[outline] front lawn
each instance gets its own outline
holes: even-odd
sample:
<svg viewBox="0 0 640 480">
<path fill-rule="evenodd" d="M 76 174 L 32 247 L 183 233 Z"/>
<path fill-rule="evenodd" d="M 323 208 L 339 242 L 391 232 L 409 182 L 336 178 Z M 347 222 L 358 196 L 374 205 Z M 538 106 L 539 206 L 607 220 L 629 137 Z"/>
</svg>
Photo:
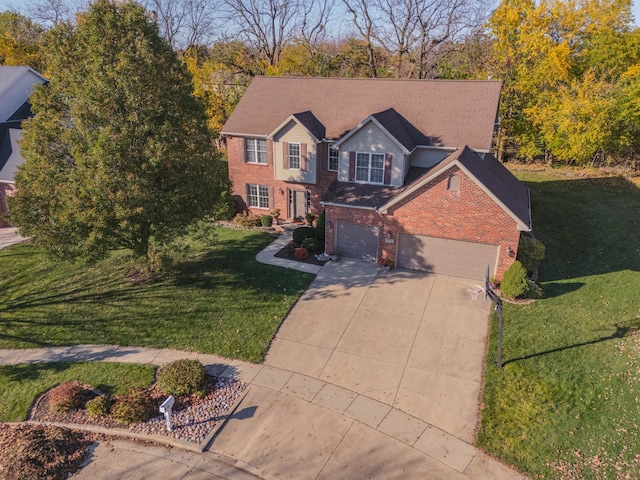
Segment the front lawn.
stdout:
<svg viewBox="0 0 640 480">
<path fill-rule="evenodd" d="M 75 380 L 89 384 L 108 394 L 122 394 L 135 387 L 147 387 L 153 383 L 155 367 L 148 365 L 113 363 L 92 362 L 62 363 L 43 363 L 0 366 L 0 421 L 21 421 L 26 419 L 30 408 L 36 398 L 55 386 L 65 381 Z"/>
<path fill-rule="evenodd" d="M 93 266 L 48 261 L 38 249 L 31 245 L 16 245 L 0 251 L 0 348 L 24 348 L 57 345 L 86 344 L 110 344 L 191 350 L 254 362 L 261 362 L 275 332 L 291 307 L 313 279 L 313 275 L 258 263 L 254 256 L 274 238 L 263 232 L 234 230 L 219 228 L 217 244 L 213 247 L 193 246 L 189 259 L 180 265 L 176 272 L 147 283 L 137 283 L 125 278 L 129 266 L 123 261 L 124 252 L 118 252 L 110 258 Z"/>
<path fill-rule="evenodd" d="M 503 370 L 496 369 L 497 321 L 493 316 L 486 366 L 481 425 L 478 434 L 478 443 L 492 453 L 534 478 L 581 479 L 609 479 L 638 478 L 640 470 L 640 440 L 638 429 L 640 416 L 640 189 L 622 178 L 577 178 L 551 172 L 520 172 L 516 175 L 531 188 L 534 233 L 547 247 L 547 255 L 541 269 L 541 284 L 546 297 L 528 306 L 504 305 Z"/>
</svg>

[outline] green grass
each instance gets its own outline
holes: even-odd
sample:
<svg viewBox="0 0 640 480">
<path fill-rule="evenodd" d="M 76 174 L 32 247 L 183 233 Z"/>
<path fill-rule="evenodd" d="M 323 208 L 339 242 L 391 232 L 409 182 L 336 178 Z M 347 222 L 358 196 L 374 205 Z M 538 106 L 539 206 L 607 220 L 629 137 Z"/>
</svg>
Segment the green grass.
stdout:
<svg viewBox="0 0 640 480">
<path fill-rule="evenodd" d="M 275 332 L 291 307 L 313 279 L 313 275 L 258 263 L 254 256 L 274 238 L 262 232 L 222 229 L 218 230 L 218 241 L 214 247 L 193 246 L 188 260 L 179 265 L 176 271 L 146 284 L 135 283 L 124 278 L 128 268 L 124 252 L 118 252 L 108 259 L 90 267 L 83 264 L 61 263 L 48 261 L 39 249 L 31 245 L 17 245 L 0 251 L 0 348 L 24 348 L 57 345 L 86 344 L 111 344 L 192 350 L 255 362 L 261 361 Z"/>
<path fill-rule="evenodd" d="M 496 369 L 497 321 L 493 316 L 483 393 L 482 421 L 477 441 L 490 452 L 535 478 L 598 479 L 638 478 L 640 468 L 640 440 L 638 432 L 640 415 L 640 189 L 622 178 L 575 179 L 556 173 L 520 172 L 518 176 L 531 188 L 534 232 L 547 245 L 547 256 L 541 268 L 541 283 L 546 297 L 528 306 L 504 305 L 503 370 Z"/>
<path fill-rule="evenodd" d="M 89 384 L 109 394 L 121 394 L 135 387 L 147 387 L 153 383 L 155 368 L 150 365 L 90 362 L 82 363 L 46 363 L 0 366 L 0 421 L 21 421 L 26 419 L 29 409 L 36 398 L 51 388 L 65 381 L 76 380 Z"/>
</svg>

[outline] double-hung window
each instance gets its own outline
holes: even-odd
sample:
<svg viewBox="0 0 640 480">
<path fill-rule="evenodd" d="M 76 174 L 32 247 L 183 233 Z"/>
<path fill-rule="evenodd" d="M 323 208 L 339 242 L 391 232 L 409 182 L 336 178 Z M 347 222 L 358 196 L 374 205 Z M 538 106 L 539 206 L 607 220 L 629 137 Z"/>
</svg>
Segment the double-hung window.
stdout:
<svg viewBox="0 0 640 480">
<path fill-rule="evenodd" d="M 245 141 L 246 163 L 267 164 L 267 153 L 266 140 L 260 139 L 247 138 Z"/>
<path fill-rule="evenodd" d="M 288 149 L 289 169 L 301 170 L 300 143 L 288 143 Z"/>
<path fill-rule="evenodd" d="M 329 145 L 328 171 L 338 171 L 339 163 L 339 153 L 338 149 L 335 148 Z"/>
<path fill-rule="evenodd" d="M 265 186 L 253 184 L 248 184 L 248 201 L 249 207 L 269 209 L 269 191 L 268 186 Z"/>
<path fill-rule="evenodd" d="M 358 152 L 356 156 L 356 181 L 362 182 L 383 184 L 384 179 L 384 172 L 385 156 L 384 154 L 362 153 Z"/>
</svg>

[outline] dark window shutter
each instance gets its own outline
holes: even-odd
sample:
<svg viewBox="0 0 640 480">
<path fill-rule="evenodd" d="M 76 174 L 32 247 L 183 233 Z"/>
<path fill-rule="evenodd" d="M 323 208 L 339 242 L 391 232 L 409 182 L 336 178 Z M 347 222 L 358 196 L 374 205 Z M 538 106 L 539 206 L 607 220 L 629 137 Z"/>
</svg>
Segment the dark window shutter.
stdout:
<svg viewBox="0 0 640 480">
<path fill-rule="evenodd" d="M 384 183 L 385 185 L 389 185 L 391 180 L 392 160 L 393 155 L 391 153 L 387 153 L 385 157 L 384 174 Z"/>
<path fill-rule="evenodd" d="M 350 151 L 349 154 L 349 181 L 353 181 L 355 180 L 356 160 L 356 152 L 354 151 Z"/>
<path fill-rule="evenodd" d="M 283 167 L 285 170 L 289 169 L 289 157 L 288 142 L 282 142 L 283 148 Z"/>
<path fill-rule="evenodd" d="M 239 145 L 240 158 L 242 162 L 247 162 L 246 153 L 246 139 L 244 138 L 237 138 L 236 140 L 238 141 Z"/>
<path fill-rule="evenodd" d="M 273 140 L 267 140 L 267 165 L 269 166 L 273 166 Z"/>
<path fill-rule="evenodd" d="M 245 206 L 249 207 L 249 192 L 248 187 L 249 189 L 249 184 L 244 184 L 243 193 L 243 200 L 245 204 Z"/>
<path fill-rule="evenodd" d="M 300 164 L 302 172 L 307 170 L 307 144 L 305 143 L 301 143 L 300 146 Z"/>
</svg>

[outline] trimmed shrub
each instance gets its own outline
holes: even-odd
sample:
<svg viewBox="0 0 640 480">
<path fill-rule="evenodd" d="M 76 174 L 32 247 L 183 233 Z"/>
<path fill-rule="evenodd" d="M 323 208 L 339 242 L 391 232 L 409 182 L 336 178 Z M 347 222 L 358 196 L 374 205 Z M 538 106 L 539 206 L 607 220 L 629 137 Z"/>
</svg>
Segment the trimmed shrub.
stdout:
<svg viewBox="0 0 640 480">
<path fill-rule="evenodd" d="M 522 236 L 519 245 L 517 258 L 529 273 L 535 272 L 545 255 L 546 249 L 545 245 L 537 239 L 533 239 L 526 236 Z"/>
<path fill-rule="evenodd" d="M 110 398 L 106 395 L 99 395 L 86 403 L 86 410 L 88 415 L 93 417 L 102 415 L 106 415 L 109 411 L 112 403 Z"/>
<path fill-rule="evenodd" d="M 235 212 L 235 208 L 233 196 L 231 191 L 231 187 L 226 187 L 228 188 L 223 189 L 218 199 L 214 205 L 213 210 L 213 216 L 216 221 L 226 220 L 227 221 L 233 219 Z"/>
<path fill-rule="evenodd" d="M 261 225 L 264 227 L 271 227 L 273 222 L 273 217 L 270 215 L 262 215 L 261 220 Z"/>
<path fill-rule="evenodd" d="M 292 234 L 293 242 L 297 245 L 301 245 L 305 238 L 314 238 L 316 234 L 316 229 L 312 227 L 308 226 L 302 226 L 295 229 Z"/>
<path fill-rule="evenodd" d="M 319 216 L 316 225 L 316 238 L 320 240 L 324 240 L 325 239 L 326 217 L 324 209 L 321 214 Z"/>
<path fill-rule="evenodd" d="M 526 270 L 520 261 L 515 261 L 505 272 L 501 284 L 501 293 L 507 297 L 514 298 L 520 297 L 528 291 L 528 279 Z"/>
<path fill-rule="evenodd" d="M 302 242 L 301 247 L 306 249 L 310 252 L 313 252 L 317 250 L 318 246 L 318 241 L 314 238 L 305 238 Z"/>
<path fill-rule="evenodd" d="M 48 397 L 50 410 L 59 413 L 65 413 L 82 408 L 84 401 L 85 393 L 85 389 L 81 383 L 77 381 L 71 381 L 62 383 L 51 390 Z"/>
<path fill-rule="evenodd" d="M 251 212 L 244 212 L 236 215 L 233 219 L 233 223 L 236 225 L 247 228 L 251 228 L 261 226 L 261 217 L 257 216 Z"/>
<path fill-rule="evenodd" d="M 201 362 L 197 360 L 181 359 L 166 365 L 158 372 L 156 384 L 159 389 L 168 394 L 178 396 L 203 393 L 205 382 L 205 369 Z"/>
<path fill-rule="evenodd" d="M 302 248 L 297 248 L 294 250 L 294 254 L 297 260 L 304 260 L 310 257 L 309 251 L 305 248 L 300 247 Z"/>
<path fill-rule="evenodd" d="M 119 397 L 111 408 L 111 414 L 115 420 L 125 424 L 129 424 L 137 422 L 147 421 L 156 411 L 153 400 L 148 392 L 142 389 L 135 389 Z"/>
</svg>

